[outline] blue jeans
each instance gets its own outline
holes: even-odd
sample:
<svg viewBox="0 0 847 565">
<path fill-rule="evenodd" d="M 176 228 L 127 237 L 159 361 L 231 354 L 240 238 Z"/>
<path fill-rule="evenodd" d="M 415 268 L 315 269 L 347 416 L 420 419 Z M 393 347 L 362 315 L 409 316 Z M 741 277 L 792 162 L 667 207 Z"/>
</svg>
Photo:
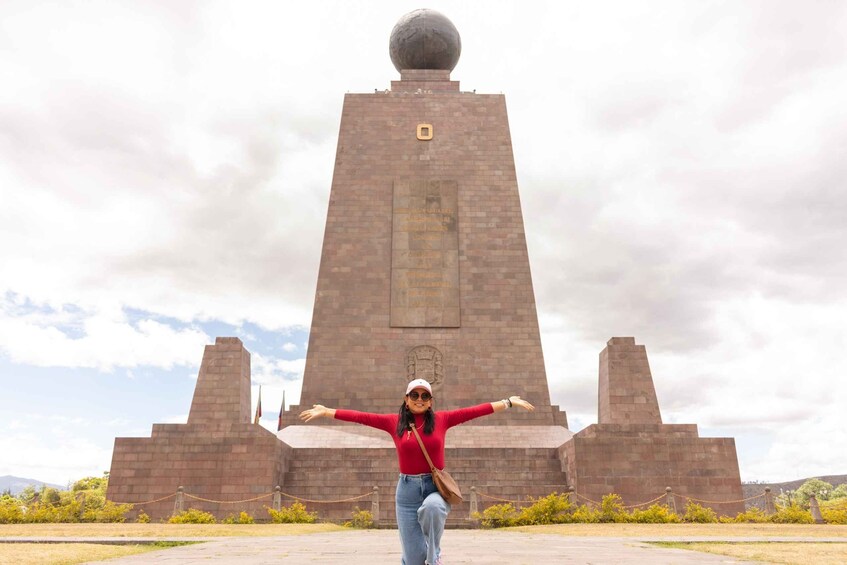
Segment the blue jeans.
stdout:
<svg viewBox="0 0 847 565">
<path fill-rule="evenodd" d="M 414 475 L 400 474 L 395 496 L 396 516 L 402 547 L 402 565 L 434 565 L 440 554 L 440 542 L 444 529 L 447 516 L 451 508 L 438 492 L 430 474 Z"/>
</svg>

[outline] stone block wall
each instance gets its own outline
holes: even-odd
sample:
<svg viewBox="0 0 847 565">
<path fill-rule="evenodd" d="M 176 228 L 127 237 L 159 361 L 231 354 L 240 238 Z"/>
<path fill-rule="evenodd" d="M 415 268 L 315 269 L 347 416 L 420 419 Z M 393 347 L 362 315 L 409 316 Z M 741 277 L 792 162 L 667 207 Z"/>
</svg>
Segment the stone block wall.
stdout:
<svg viewBox="0 0 847 565">
<path fill-rule="evenodd" d="M 721 515 L 734 515 L 744 510 L 742 491 L 734 438 L 700 438 L 695 424 L 663 424 L 645 347 L 636 343 L 633 337 L 613 337 L 600 354 L 598 411 L 600 423 L 591 425 L 577 433 L 560 447 L 559 452 L 571 483 L 579 495 L 595 501 L 610 493 L 621 495 L 625 505 L 640 504 L 663 494 L 669 486 L 676 496 L 679 511 L 683 513 L 687 497 L 698 499 Z"/>
<path fill-rule="evenodd" d="M 605 494 L 614 493 L 621 495 L 625 505 L 640 504 L 665 493 L 666 487 L 671 487 L 674 494 L 703 501 L 716 501 L 700 504 L 712 508 L 720 515 L 734 515 L 744 510 L 742 502 L 725 503 L 725 501 L 738 501 L 743 499 L 734 438 L 698 438 L 696 425 L 600 424 L 595 424 L 577 433 L 562 448 L 571 483 L 580 495 L 599 502 Z M 677 497 L 678 511 L 684 512 L 685 500 Z"/>
<path fill-rule="evenodd" d="M 143 503 L 172 495 L 182 485 L 187 494 L 213 501 L 242 501 L 271 493 L 281 481 L 290 459 L 290 449 L 277 439 L 274 434 L 257 425 L 249 424 L 223 425 L 211 430 L 207 425 L 188 424 L 155 424 L 151 438 L 116 438 L 113 454 L 107 498 L 117 502 Z M 267 497 L 247 503 L 230 504 L 204 501 L 186 497 L 184 508 L 196 508 L 214 513 L 220 519 L 244 509 L 260 519 L 267 518 L 266 506 L 272 506 L 272 497 Z M 174 497 L 152 504 L 140 504 L 134 508 L 131 518 L 142 508 L 153 520 L 170 516 L 174 509 Z"/>
<path fill-rule="evenodd" d="M 602 424 L 628 424 L 632 423 L 655 424 L 662 424 L 659 407 L 645 346 L 636 344 L 634 337 L 616 337 L 609 340 L 606 347 L 600 354 L 599 379 L 598 422 Z"/>
<path fill-rule="evenodd" d="M 281 482 L 289 461 L 291 450 L 272 433 L 260 426 L 251 423 L 250 372 L 250 355 L 238 338 L 218 338 L 215 344 L 205 348 L 187 424 L 154 424 L 150 438 L 116 438 L 114 448 L 107 497 L 116 502 L 144 503 L 172 495 L 181 485 L 187 494 L 199 498 L 185 498 L 184 509 L 195 508 L 212 512 L 221 519 L 230 513 L 247 510 L 260 519 L 268 516 L 263 506 L 272 506 L 272 498 L 268 497 L 246 503 L 230 504 L 225 502 L 249 500 L 271 492 Z M 138 504 L 131 517 L 142 509 L 154 519 L 170 516 L 174 509 L 174 497 L 151 504 Z"/>
<path fill-rule="evenodd" d="M 251 378 L 250 355 L 238 337 L 217 337 L 215 345 L 206 345 L 188 419 L 188 424 L 251 423 Z"/>
</svg>

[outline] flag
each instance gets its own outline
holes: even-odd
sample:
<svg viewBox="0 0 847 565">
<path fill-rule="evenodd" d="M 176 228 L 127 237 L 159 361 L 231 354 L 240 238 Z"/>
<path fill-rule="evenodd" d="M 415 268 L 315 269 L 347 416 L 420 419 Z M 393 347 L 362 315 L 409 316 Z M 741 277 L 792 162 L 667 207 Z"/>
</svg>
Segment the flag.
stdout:
<svg viewBox="0 0 847 565">
<path fill-rule="evenodd" d="M 283 415 L 285 411 L 285 391 L 283 391 L 282 401 L 278 420 L 278 431 L 282 430 L 283 425 L 282 420 L 283 422 Z"/>
<path fill-rule="evenodd" d="M 262 415 L 261 400 L 261 385 L 260 385 L 257 404 L 254 421 L 254 424 L 259 424 L 260 419 Z"/>
</svg>

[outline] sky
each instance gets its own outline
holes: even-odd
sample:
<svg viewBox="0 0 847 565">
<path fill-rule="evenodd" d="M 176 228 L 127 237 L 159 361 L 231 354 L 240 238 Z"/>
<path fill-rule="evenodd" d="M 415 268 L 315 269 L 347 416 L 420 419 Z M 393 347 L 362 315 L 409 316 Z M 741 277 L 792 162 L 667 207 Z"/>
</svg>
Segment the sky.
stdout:
<svg viewBox="0 0 847 565">
<path fill-rule="evenodd" d="M 299 2 L 125 1 L 52 2 L 0 0 L 0 472 L 61 484 L 109 470 L 114 437 L 149 436 L 153 422 L 185 423 L 204 347 L 218 336 L 238 336 L 252 353 L 254 397 L 262 384 L 263 425 L 274 431 L 283 390 L 290 404 L 299 398 L 344 92 L 383 90 L 399 78 L 388 57 L 388 35 L 400 16 L 421 6 L 439 10 L 452 20 L 462 36 L 462 56 L 451 77 L 465 90 L 506 95 L 551 400 L 566 409 L 573 432 L 597 422 L 598 354 L 612 336 L 631 336 L 646 346 L 664 423 L 697 423 L 702 437 L 735 437 L 742 480 L 776 481 L 847 472 L 847 354 L 847 186 L 847 3 L 833 1 L 607 1 Z"/>
</svg>

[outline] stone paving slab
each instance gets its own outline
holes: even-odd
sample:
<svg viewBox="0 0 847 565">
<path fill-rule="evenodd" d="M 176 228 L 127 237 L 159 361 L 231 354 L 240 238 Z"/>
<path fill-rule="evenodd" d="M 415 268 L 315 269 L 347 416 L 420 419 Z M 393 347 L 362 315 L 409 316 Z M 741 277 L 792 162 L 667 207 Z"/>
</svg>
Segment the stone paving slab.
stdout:
<svg viewBox="0 0 847 565">
<path fill-rule="evenodd" d="M 443 541 L 444 561 L 449 564 L 605 564 L 610 563 L 627 565 L 644 564 L 744 564 L 749 562 L 736 560 L 730 557 L 652 546 L 647 541 L 696 542 L 776 542 L 847 543 L 847 537 L 814 537 L 792 536 L 773 537 L 655 536 L 629 537 L 584 537 L 497 531 L 465 530 L 448 530 Z M 267 537 L 177 537 L 161 538 L 139 537 L 0 537 L 0 543 L 79 543 L 138 544 L 167 541 L 178 542 L 204 542 L 193 545 L 173 548 L 101 562 L 121 565 L 195 563 L 230 564 L 245 563 L 258 564 L 281 563 L 295 565 L 304 564 L 364 562 L 375 564 L 395 564 L 400 561 L 399 540 L 396 530 L 370 530 Z"/>
<path fill-rule="evenodd" d="M 571 537 L 548 534 L 535 534 L 470 530 L 449 530 L 444 537 L 442 546 L 444 562 L 449 565 L 468 564 L 505 565 L 546 563 L 592 565 L 597 564 L 636 565 L 751 564 L 728 557 L 652 546 L 637 538 Z M 224 538 L 200 544 L 178 547 L 100 562 L 119 565 L 162 564 L 210 564 L 223 565 L 247 563 L 258 565 L 283 563 L 292 565 L 353 563 L 396 564 L 400 562 L 400 543 L 396 530 L 371 530 L 367 531 L 335 532 L 294 536 Z"/>
</svg>

